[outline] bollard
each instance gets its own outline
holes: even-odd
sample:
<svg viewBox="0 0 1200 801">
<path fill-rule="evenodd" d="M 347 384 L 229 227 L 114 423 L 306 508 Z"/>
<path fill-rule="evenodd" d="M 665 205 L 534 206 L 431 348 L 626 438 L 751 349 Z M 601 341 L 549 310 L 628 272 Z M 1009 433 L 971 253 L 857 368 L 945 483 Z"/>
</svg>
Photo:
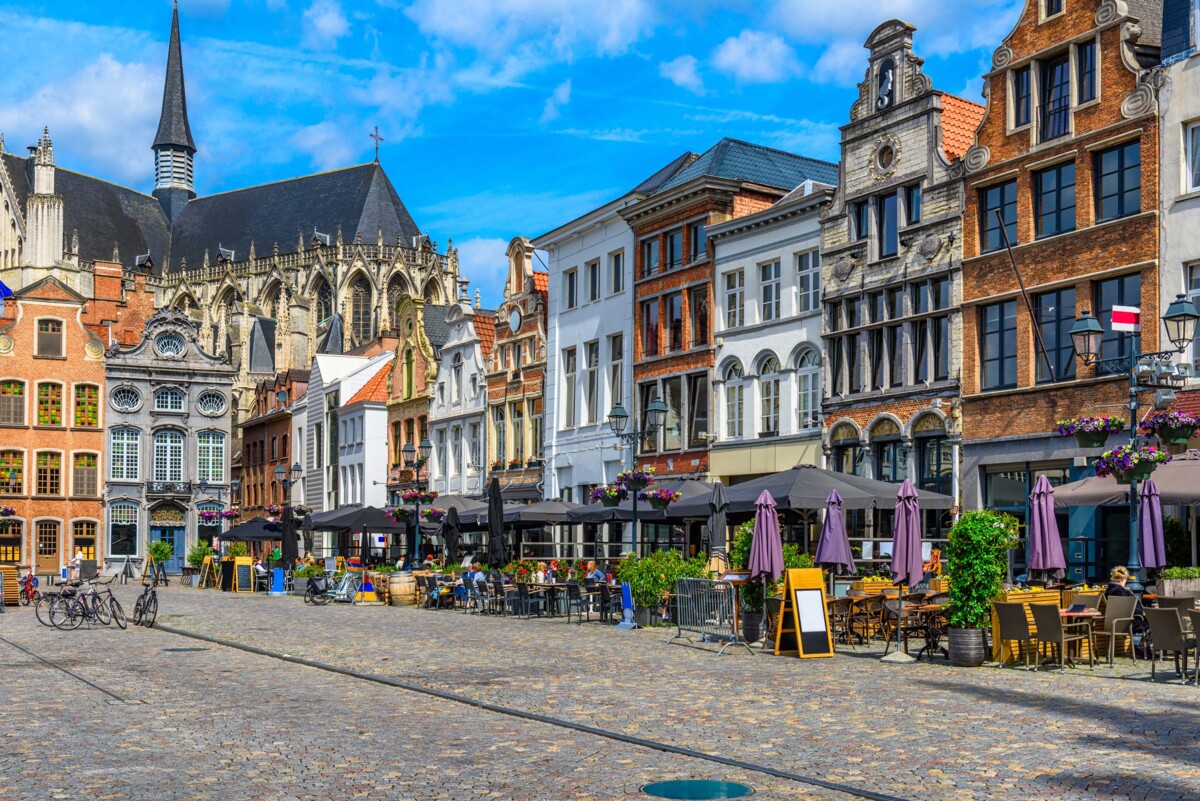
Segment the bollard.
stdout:
<svg viewBox="0 0 1200 801">
<path fill-rule="evenodd" d="M 268 593 L 269 596 L 278 597 L 282 597 L 286 594 L 284 590 L 284 569 L 276 567 L 272 571 L 272 581 L 271 588 Z"/>
</svg>

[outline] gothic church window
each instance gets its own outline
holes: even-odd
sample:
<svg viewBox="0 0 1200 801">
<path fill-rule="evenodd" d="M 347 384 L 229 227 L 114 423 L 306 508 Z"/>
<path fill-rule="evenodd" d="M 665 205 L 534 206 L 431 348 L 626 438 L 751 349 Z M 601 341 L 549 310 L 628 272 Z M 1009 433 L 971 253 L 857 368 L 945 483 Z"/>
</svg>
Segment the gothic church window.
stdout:
<svg viewBox="0 0 1200 801">
<path fill-rule="evenodd" d="M 328 283 L 322 282 L 319 286 L 317 292 L 317 323 L 322 323 L 329 319 L 333 313 L 333 303 L 332 290 Z"/>
<path fill-rule="evenodd" d="M 366 278 L 360 275 L 352 284 L 351 293 L 351 333 L 357 345 L 370 340 L 372 332 L 371 288 Z"/>
</svg>

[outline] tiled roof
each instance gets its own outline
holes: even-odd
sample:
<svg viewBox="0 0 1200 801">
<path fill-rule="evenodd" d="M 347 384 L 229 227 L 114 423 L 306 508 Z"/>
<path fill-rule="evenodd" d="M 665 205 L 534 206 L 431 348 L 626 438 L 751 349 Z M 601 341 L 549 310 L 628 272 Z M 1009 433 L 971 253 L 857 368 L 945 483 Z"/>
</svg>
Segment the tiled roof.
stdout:
<svg viewBox="0 0 1200 801">
<path fill-rule="evenodd" d="M 533 271 L 534 285 L 534 290 L 537 292 L 547 293 L 549 286 L 549 275 L 547 272 Z"/>
<path fill-rule="evenodd" d="M 383 364 L 374 376 L 364 384 L 362 388 L 348 401 L 344 404 L 342 408 L 362 402 L 372 402 L 385 403 L 387 399 L 387 377 L 392 366 L 390 362 Z"/>
<path fill-rule="evenodd" d="M 485 360 L 489 358 L 495 343 L 495 317 L 491 314 L 484 314 L 476 313 L 473 317 L 473 322 L 477 336 L 480 340 L 481 345 L 482 355 Z"/>
<path fill-rule="evenodd" d="M 943 135 L 943 149 L 947 158 L 951 161 L 964 156 L 967 151 L 974 143 L 975 134 L 984 116 L 986 110 L 984 106 L 950 94 L 943 94 L 941 120 Z"/>
<path fill-rule="evenodd" d="M 1175 401 L 1170 408 L 1170 411 L 1183 412 L 1194 415 L 1200 416 L 1200 391 L 1193 391 L 1189 392 L 1181 392 L 1177 393 Z"/>
<path fill-rule="evenodd" d="M 838 178 L 838 165 L 731 138 L 725 138 L 680 170 L 657 190 L 656 194 L 673 188 L 701 176 L 708 176 L 753 182 L 789 191 L 807 180 L 836 185 Z"/>
</svg>

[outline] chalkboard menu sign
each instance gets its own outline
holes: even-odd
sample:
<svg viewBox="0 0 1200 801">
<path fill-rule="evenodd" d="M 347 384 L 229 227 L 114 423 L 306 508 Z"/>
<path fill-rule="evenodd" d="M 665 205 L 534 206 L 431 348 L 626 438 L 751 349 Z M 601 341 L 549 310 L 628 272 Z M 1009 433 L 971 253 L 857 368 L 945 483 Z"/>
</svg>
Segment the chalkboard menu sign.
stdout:
<svg viewBox="0 0 1200 801">
<path fill-rule="evenodd" d="M 236 569 L 234 592 L 252 592 L 254 588 L 253 578 L 252 561 L 249 557 L 238 557 L 234 560 Z"/>
<path fill-rule="evenodd" d="M 790 569 L 785 571 L 780 618 L 776 631 L 775 654 L 795 653 L 802 658 L 813 657 L 833 657 L 834 650 L 825 599 L 823 578 L 820 568 Z"/>
<path fill-rule="evenodd" d="M 220 586 L 221 590 L 226 592 L 233 591 L 234 569 L 233 559 L 223 559 L 221 563 Z"/>
</svg>

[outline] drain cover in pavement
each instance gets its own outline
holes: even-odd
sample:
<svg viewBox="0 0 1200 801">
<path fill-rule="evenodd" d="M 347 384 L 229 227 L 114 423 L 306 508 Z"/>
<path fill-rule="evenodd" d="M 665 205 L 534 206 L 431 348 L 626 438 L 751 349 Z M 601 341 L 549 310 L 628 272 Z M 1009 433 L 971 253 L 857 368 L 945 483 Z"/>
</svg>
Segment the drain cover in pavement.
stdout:
<svg viewBox="0 0 1200 801">
<path fill-rule="evenodd" d="M 686 799 L 690 801 L 700 801 L 741 798 L 753 794 L 753 789 L 746 785 L 729 782 L 709 780 L 677 780 L 649 784 L 642 787 L 641 792 L 654 797 L 669 799 Z"/>
</svg>

